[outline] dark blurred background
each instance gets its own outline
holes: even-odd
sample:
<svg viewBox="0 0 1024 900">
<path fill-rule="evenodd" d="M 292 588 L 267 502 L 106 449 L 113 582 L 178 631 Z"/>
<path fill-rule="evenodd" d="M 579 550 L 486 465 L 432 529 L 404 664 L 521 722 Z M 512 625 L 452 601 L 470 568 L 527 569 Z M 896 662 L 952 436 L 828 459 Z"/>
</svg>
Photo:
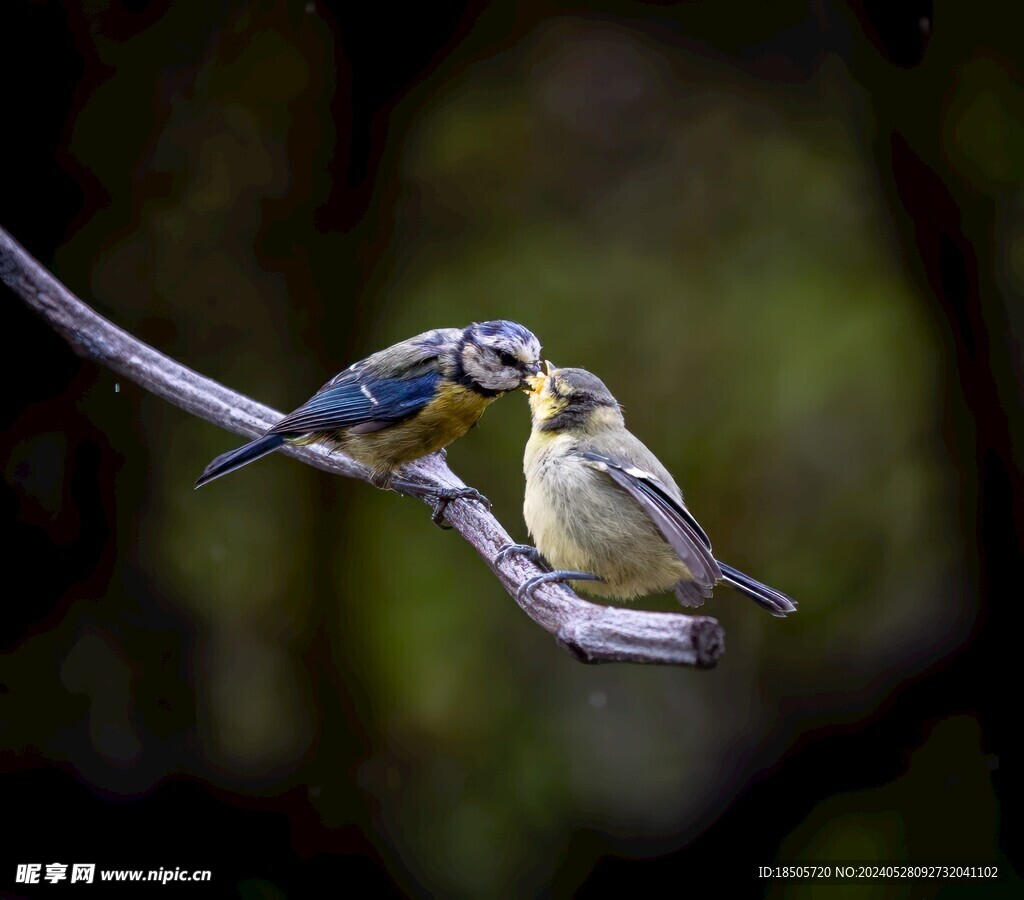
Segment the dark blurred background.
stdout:
<svg viewBox="0 0 1024 900">
<path fill-rule="evenodd" d="M 831 860 L 998 862 L 1005 896 L 1020 895 L 1019 679 L 1010 656 L 1021 624 L 1021 296 L 1024 291 L 1024 97 L 1020 8 L 993 2 L 586 3 L 373 5 L 326 2 L 14 2 L 0 11 L 0 65 L 4 86 L 0 223 L 94 308 L 174 358 L 281 410 L 291 409 L 347 363 L 417 331 L 502 316 L 526 322 L 554 362 L 598 371 L 625 406 L 628 422 L 674 472 L 722 556 L 799 599 L 799 615 L 779 622 L 724 588 L 706 608 L 727 628 L 727 651 L 715 671 L 578 665 L 522 614 L 466 543 L 431 526 L 424 506 L 273 457 L 193 494 L 192 482 L 208 460 L 238 440 L 78 358 L 4 288 L 2 540 L 6 565 L 0 712 L 6 837 L 0 885 L 12 890 L 16 862 L 94 862 L 103 867 L 209 867 L 221 896 L 321 896 L 360 882 L 371 896 L 594 896 L 711 880 L 756 896 L 817 896 L 820 886 L 758 883 L 756 865 Z M 519 539 L 527 404 L 517 395 L 497 404 L 448 459 Z M 940 885 L 873 884 L 871 896 L 935 896 Z M 942 895 L 976 896 L 977 883 Z"/>
</svg>

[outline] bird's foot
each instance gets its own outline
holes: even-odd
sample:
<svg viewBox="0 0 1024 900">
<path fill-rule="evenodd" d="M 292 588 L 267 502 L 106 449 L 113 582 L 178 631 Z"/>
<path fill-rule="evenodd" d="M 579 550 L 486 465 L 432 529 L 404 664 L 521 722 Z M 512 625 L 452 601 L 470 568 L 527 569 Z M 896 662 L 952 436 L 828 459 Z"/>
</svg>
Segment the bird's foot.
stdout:
<svg viewBox="0 0 1024 900">
<path fill-rule="evenodd" d="M 486 509 L 490 510 L 492 505 L 488 498 L 471 486 L 461 488 L 445 488 L 429 489 L 426 493 L 433 501 L 432 521 L 439 527 L 449 531 L 452 527 L 445 517 L 448 505 L 455 500 L 473 500 L 482 504 Z"/>
<path fill-rule="evenodd" d="M 569 581 L 603 581 L 604 579 L 591 573 L 562 570 L 554 570 L 528 579 L 518 590 L 516 600 L 521 604 L 528 600 L 532 600 L 534 591 L 543 584 L 556 583 L 563 583 Z"/>
<path fill-rule="evenodd" d="M 388 487 L 402 494 L 419 498 L 431 504 L 433 508 L 432 519 L 437 526 L 447 530 L 452 527 L 445 521 L 445 513 L 449 504 L 457 500 L 472 500 L 478 502 L 489 510 L 492 505 L 488 498 L 473 487 L 439 487 L 403 477 L 391 477 Z"/>
<path fill-rule="evenodd" d="M 550 567 L 538 549 L 530 545 L 520 544 L 513 543 L 502 547 L 495 557 L 495 564 L 501 564 L 509 555 L 518 555 L 526 557 L 539 567 L 550 571 Z"/>
</svg>

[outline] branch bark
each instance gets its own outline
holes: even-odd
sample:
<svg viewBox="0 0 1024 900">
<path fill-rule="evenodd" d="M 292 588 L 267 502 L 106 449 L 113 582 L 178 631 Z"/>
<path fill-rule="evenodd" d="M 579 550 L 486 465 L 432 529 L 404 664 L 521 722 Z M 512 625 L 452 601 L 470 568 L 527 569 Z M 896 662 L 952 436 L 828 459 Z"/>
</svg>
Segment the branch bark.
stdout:
<svg viewBox="0 0 1024 900">
<path fill-rule="evenodd" d="M 0 227 L 0 279 L 40 315 L 84 358 L 101 364 L 197 417 L 249 438 L 261 434 L 282 417 L 280 413 L 203 376 L 165 356 L 108 321 L 69 291 L 5 231 Z M 537 623 L 555 636 L 559 644 L 581 663 L 622 662 L 713 667 L 724 648 L 724 632 L 715 618 L 605 606 L 584 601 L 564 585 L 544 585 L 519 605 Z M 500 549 L 513 541 L 495 517 L 478 503 L 459 500 L 449 505 L 445 516 L 456 531 L 472 545 L 515 599 L 519 586 L 541 571 L 531 561 L 513 554 L 499 564 L 494 559 Z M 338 452 L 330 454 L 318 447 L 285 447 L 280 451 L 326 471 L 368 482 L 369 469 Z M 405 470 L 412 477 L 437 486 L 465 486 L 438 454 L 418 460 Z"/>
</svg>

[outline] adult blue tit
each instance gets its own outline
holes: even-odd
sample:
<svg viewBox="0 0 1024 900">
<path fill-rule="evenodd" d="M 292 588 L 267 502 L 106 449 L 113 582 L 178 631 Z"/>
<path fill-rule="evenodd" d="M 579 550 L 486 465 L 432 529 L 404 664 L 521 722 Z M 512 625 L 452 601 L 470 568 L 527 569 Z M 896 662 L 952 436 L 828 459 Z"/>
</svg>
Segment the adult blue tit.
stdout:
<svg viewBox="0 0 1024 900">
<path fill-rule="evenodd" d="M 465 434 L 478 421 L 490 403 L 506 392 L 526 387 L 540 371 L 540 343 L 533 333 L 518 323 L 500 320 L 425 332 L 380 351 L 350 366 L 326 383 L 314 396 L 254 441 L 213 459 L 196 483 L 196 488 L 288 444 L 326 443 L 372 468 L 375 485 L 433 499 L 437 523 L 447 501 L 463 497 L 487 502 L 474 488 L 435 490 L 399 476 L 397 471 L 406 463 L 442 449 Z"/>
<path fill-rule="evenodd" d="M 779 618 L 796 610 L 796 603 L 784 594 L 715 559 L 709 538 L 685 505 L 681 492 L 670 474 L 649 449 L 626 428 L 620 406 L 603 382 L 591 373 L 577 368 L 553 369 L 549 363 L 547 375 L 536 378 L 531 395 L 532 429 L 523 460 L 526 482 L 524 517 L 537 548 L 514 544 L 501 552 L 523 552 L 554 569 L 529 580 L 521 589 L 528 594 L 545 581 L 578 583 L 587 593 L 622 600 L 672 589 L 683 606 L 700 606 L 720 581 L 731 585 Z"/>
</svg>

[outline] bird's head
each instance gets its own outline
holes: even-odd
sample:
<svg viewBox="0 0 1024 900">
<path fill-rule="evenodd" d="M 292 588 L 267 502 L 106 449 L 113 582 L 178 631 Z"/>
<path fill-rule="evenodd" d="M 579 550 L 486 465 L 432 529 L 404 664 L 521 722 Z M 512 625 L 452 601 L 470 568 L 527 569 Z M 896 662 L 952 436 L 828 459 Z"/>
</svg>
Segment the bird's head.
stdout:
<svg viewBox="0 0 1024 900">
<path fill-rule="evenodd" d="M 499 393 L 528 387 L 541 370 L 540 359 L 541 345 L 535 335 L 522 325 L 505 319 L 480 323 L 475 323 L 464 329 L 458 352 L 458 365 L 463 379 L 468 386 L 488 392 Z"/>
<path fill-rule="evenodd" d="M 557 368 L 549 362 L 544 362 L 546 372 L 533 380 L 530 402 L 534 428 L 544 431 L 591 431 L 606 425 L 623 425 L 623 418 L 619 404 L 604 383 L 592 373 L 580 368 Z"/>
</svg>

